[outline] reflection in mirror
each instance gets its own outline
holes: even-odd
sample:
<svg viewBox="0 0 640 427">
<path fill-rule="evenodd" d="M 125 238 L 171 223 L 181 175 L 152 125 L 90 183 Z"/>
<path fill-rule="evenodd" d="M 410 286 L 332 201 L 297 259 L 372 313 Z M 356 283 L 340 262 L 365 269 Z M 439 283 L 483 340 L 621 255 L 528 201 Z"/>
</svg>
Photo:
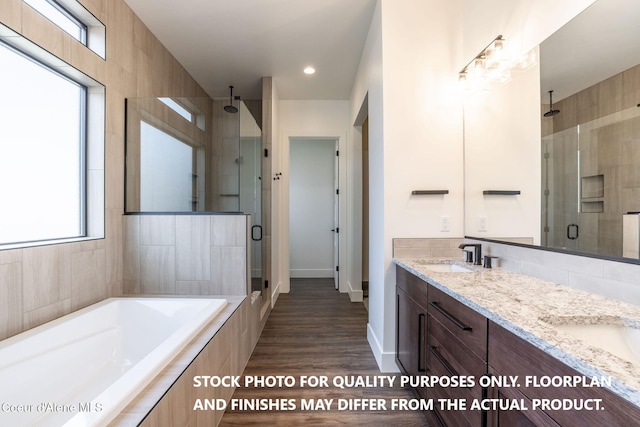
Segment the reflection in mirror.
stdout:
<svg viewBox="0 0 640 427">
<path fill-rule="evenodd" d="M 558 109 L 558 113 L 542 117 L 542 245 L 608 256 L 638 258 L 638 215 L 633 213 L 640 211 L 640 71 L 640 8 L 634 0 L 599 0 L 540 45 L 541 65 L 541 95 L 543 112 Z M 553 89 L 554 105 L 550 107 L 546 93 Z M 631 215 L 627 227 L 623 226 L 626 215 Z M 634 218 L 636 226 L 631 227 Z"/>
<path fill-rule="evenodd" d="M 640 60 L 640 8 L 635 0 L 598 0 L 542 43 L 539 48 L 539 69 L 530 72 L 539 78 L 520 83 L 521 75 L 501 87 L 492 87 L 481 101 L 465 99 L 465 235 L 488 239 L 510 241 L 530 238 L 533 244 L 595 256 L 638 258 L 640 195 Z M 490 184 L 498 189 L 521 190 L 521 195 L 490 199 L 478 193 Z M 534 118 L 531 112 L 531 99 L 539 100 Z M 553 91 L 553 106 L 550 105 L 549 91 Z M 555 114 L 545 114 L 552 110 L 560 110 Z"/>
</svg>

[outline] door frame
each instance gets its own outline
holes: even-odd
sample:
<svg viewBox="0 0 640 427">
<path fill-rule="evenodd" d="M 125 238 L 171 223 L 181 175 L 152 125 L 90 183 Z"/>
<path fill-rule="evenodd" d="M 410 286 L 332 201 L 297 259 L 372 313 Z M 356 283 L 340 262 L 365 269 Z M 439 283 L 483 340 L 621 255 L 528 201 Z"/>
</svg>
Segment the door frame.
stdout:
<svg viewBox="0 0 640 427">
<path fill-rule="evenodd" d="M 290 144 L 292 139 L 334 139 L 338 141 L 339 152 L 337 173 L 340 191 L 339 198 L 339 222 L 342 226 L 339 235 L 339 264 L 340 268 L 338 274 L 339 282 L 338 291 L 343 292 L 348 292 L 346 276 L 347 269 L 346 243 L 348 230 L 345 226 L 347 222 L 347 213 L 345 200 L 346 190 L 346 170 L 347 164 L 346 147 L 347 135 L 346 130 L 328 129 L 315 132 L 290 130 L 283 130 L 281 135 L 282 148 L 280 152 L 280 165 L 281 173 L 279 182 L 281 194 L 280 215 L 280 245 L 282 249 L 279 265 L 277 267 L 280 271 L 281 282 L 278 284 L 280 293 L 290 293 L 290 265 L 289 261 L 290 251 L 289 245 L 290 231 L 289 207 L 290 203 L 289 186 L 290 156 Z"/>
</svg>

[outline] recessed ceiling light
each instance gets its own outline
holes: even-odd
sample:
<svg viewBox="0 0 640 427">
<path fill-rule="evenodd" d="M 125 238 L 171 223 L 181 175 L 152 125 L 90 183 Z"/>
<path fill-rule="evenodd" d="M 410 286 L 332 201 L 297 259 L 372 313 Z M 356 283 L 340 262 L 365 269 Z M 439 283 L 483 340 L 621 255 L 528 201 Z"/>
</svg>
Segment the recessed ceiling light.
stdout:
<svg viewBox="0 0 640 427">
<path fill-rule="evenodd" d="M 307 66 L 304 70 L 304 73 L 308 75 L 314 74 L 316 70 L 312 67 L 311 66 Z"/>
</svg>

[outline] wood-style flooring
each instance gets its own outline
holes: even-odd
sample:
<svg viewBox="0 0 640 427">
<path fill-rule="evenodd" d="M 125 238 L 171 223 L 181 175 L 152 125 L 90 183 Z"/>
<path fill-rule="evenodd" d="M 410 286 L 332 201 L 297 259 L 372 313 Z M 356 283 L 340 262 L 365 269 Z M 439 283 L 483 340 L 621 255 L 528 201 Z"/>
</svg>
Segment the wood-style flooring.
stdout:
<svg viewBox="0 0 640 427">
<path fill-rule="evenodd" d="M 232 411 L 228 408 L 221 420 L 220 426 L 328 426 L 335 425 L 358 426 L 427 426 L 422 412 L 412 411 L 395 411 L 337 410 L 338 399 L 384 399 L 388 402 L 394 398 L 410 399 L 415 397 L 410 391 L 399 387 L 397 378 L 395 387 L 365 387 L 340 389 L 332 386 L 332 377 L 337 376 L 353 376 L 372 377 L 382 375 L 379 370 L 366 338 L 367 313 L 362 303 L 351 303 L 347 295 L 334 290 L 332 279 L 292 279 L 290 293 L 280 295 L 269 317 L 253 353 L 244 371 L 244 376 L 294 376 L 296 386 L 291 388 L 237 388 L 232 399 L 294 399 L 297 408 L 292 411 Z M 301 399 L 334 399 L 330 411 L 301 411 L 300 404 Z M 328 376 L 329 388 L 301 388 L 299 378 L 304 375 Z"/>
</svg>

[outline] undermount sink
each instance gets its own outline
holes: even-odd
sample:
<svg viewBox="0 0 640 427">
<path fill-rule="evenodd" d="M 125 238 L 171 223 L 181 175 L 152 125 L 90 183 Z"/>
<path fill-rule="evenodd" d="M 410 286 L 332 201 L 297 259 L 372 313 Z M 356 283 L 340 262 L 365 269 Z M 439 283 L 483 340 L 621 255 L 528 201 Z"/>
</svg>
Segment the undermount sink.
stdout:
<svg viewBox="0 0 640 427">
<path fill-rule="evenodd" d="M 617 356 L 634 364 L 640 364 L 640 328 L 630 326 L 621 321 L 591 324 L 576 322 L 570 323 L 548 322 L 552 327 L 573 337 L 593 347 L 599 348 Z"/>
<path fill-rule="evenodd" d="M 429 270 L 436 272 L 456 272 L 469 273 L 474 272 L 474 270 L 455 264 L 450 263 L 448 264 L 425 264 L 424 267 Z"/>
</svg>

